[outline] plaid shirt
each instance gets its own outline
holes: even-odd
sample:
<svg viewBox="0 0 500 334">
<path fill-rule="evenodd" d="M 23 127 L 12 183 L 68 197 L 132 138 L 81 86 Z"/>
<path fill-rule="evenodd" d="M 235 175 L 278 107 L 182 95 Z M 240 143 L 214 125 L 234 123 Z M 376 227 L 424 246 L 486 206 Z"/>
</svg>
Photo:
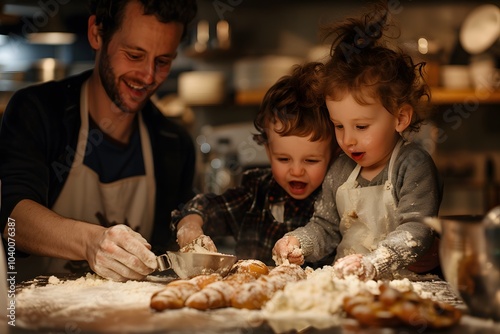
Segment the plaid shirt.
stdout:
<svg viewBox="0 0 500 334">
<path fill-rule="evenodd" d="M 198 194 L 180 210 L 175 210 L 172 214 L 172 227 L 174 228 L 183 217 L 189 214 L 198 214 L 202 216 L 204 223 L 203 228 L 205 234 L 211 237 L 224 236 L 233 236 L 236 241 L 235 255 L 240 259 L 256 259 L 264 262 L 269 265 L 274 265 L 272 258 L 272 249 L 275 243 L 286 233 L 307 224 L 314 211 L 314 203 L 321 189 L 319 188 L 304 200 L 297 200 L 289 196 L 284 189 L 280 187 L 274 179 L 269 168 L 249 170 L 245 172 L 240 186 L 227 190 L 222 195 L 206 194 Z M 271 207 L 284 202 L 284 222 L 278 222 L 271 213 Z"/>
</svg>

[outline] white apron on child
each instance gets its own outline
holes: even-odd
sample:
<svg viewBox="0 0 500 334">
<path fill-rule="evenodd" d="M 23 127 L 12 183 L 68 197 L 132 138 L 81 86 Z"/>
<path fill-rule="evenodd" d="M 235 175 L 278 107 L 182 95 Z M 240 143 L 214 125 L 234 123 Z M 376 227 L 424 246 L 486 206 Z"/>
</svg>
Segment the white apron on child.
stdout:
<svg viewBox="0 0 500 334">
<path fill-rule="evenodd" d="M 396 204 L 392 192 L 393 186 L 391 182 L 394 162 L 403 143 L 401 139 L 394 149 L 391 156 L 388 169 L 388 178 L 383 185 L 364 187 L 358 187 L 358 183 L 356 180 L 361 170 L 359 163 L 354 169 L 346 181 L 338 189 L 336 195 L 336 200 L 337 208 L 340 218 L 340 231 L 342 235 L 342 239 L 337 249 L 337 259 L 352 254 L 366 254 L 374 250 L 379 242 L 385 238 L 389 232 L 395 230 L 398 225 L 396 214 Z"/>
<path fill-rule="evenodd" d="M 138 113 L 140 137 L 146 175 L 133 176 L 110 183 L 100 183 L 99 176 L 94 171 L 83 163 L 85 152 L 89 152 L 93 148 L 88 146 L 89 125 L 87 99 L 87 81 L 82 87 L 80 105 L 81 123 L 75 156 L 67 179 L 59 196 L 51 209 L 62 216 L 100 225 L 100 221 L 97 215 L 98 212 L 109 224 L 122 224 L 126 222 L 128 226 L 137 231 L 147 240 L 151 237 L 154 217 L 155 189 L 153 159 L 148 132 L 140 113 Z M 68 260 L 51 259 L 43 271 L 54 272 L 67 272 L 63 269 Z"/>
</svg>

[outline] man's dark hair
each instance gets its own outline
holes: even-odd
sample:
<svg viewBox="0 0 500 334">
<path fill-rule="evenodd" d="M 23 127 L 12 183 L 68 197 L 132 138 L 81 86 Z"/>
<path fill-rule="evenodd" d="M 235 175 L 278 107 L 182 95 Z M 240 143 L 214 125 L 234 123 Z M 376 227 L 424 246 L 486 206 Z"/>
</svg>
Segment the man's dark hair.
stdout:
<svg viewBox="0 0 500 334">
<path fill-rule="evenodd" d="M 126 5 L 131 2 L 136 1 L 143 5 L 145 15 L 154 15 L 161 22 L 167 23 L 170 22 L 178 22 L 184 25 L 184 30 L 183 35 L 186 35 L 187 25 L 195 18 L 197 11 L 197 5 L 196 0 L 90 0 L 90 15 L 96 15 L 96 24 L 101 26 L 101 32 L 104 43 L 108 43 L 112 36 L 122 26 Z"/>
</svg>

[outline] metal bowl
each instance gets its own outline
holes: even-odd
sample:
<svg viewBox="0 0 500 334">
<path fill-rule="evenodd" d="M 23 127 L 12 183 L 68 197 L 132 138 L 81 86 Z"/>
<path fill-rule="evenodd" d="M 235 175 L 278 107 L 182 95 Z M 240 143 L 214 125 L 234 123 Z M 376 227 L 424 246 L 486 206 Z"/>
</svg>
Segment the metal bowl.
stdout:
<svg viewBox="0 0 500 334">
<path fill-rule="evenodd" d="M 472 315 L 485 318 L 491 318 L 495 320 L 500 320 L 500 267 L 499 263 L 500 235 L 500 224 L 496 225 L 486 224 L 482 216 L 450 216 L 446 217 L 425 219 L 428 223 L 441 234 L 440 250 L 439 250 L 441 264 L 445 278 L 458 295 L 462 298 Z"/>
<path fill-rule="evenodd" d="M 235 255 L 231 255 L 216 253 L 177 252 L 172 252 L 168 251 L 164 254 L 157 257 L 159 271 L 167 270 L 171 268 L 182 279 L 188 279 L 199 275 L 217 273 L 224 277 L 227 274 L 237 259 Z M 165 262 L 166 260 L 168 263 L 168 267 Z"/>
</svg>

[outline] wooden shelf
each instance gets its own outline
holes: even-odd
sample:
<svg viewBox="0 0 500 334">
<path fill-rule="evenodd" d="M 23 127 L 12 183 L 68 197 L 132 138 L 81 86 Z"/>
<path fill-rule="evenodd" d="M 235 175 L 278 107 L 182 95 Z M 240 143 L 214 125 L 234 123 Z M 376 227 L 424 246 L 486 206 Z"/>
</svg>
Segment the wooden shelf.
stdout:
<svg viewBox="0 0 500 334">
<path fill-rule="evenodd" d="M 235 104 L 240 105 L 260 105 L 261 102 L 266 92 L 266 90 L 248 90 L 244 91 L 240 91 L 236 92 L 235 97 Z"/>
<path fill-rule="evenodd" d="M 439 87 L 431 88 L 432 98 L 432 104 L 437 105 L 478 102 L 481 103 L 500 103 L 500 90 L 491 91 L 489 90 L 482 90 L 478 91 L 470 89 L 471 90 L 451 90 Z M 235 94 L 235 103 L 238 105 L 259 105 L 266 91 L 264 90 L 250 90 L 246 91 L 240 91 Z"/>
<path fill-rule="evenodd" d="M 500 103 L 500 90 L 489 90 L 485 89 L 481 90 L 450 90 L 442 88 L 434 88 L 431 90 L 432 96 L 432 100 L 430 101 L 434 104 L 447 104 L 479 102 L 480 103 Z"/>
</svg>

